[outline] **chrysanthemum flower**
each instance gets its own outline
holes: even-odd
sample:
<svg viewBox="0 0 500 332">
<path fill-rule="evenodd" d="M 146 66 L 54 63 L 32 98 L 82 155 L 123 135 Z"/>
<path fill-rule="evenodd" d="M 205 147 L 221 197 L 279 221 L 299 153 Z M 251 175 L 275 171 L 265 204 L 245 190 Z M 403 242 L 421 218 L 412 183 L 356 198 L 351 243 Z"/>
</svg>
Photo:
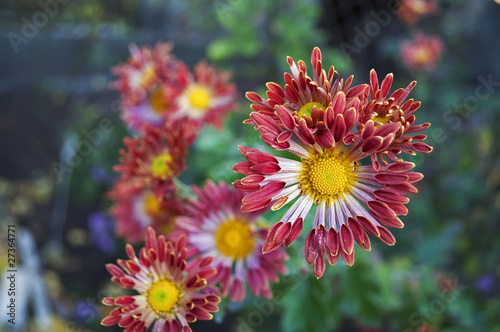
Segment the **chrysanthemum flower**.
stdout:
<svg viewBox="0 0 500 332">
<path fill-rule="evenodd" d="M 400 44 L 400 52 L 402 60 L 412 71 L 432 71 L 436 66 L 443 52 L 443 42 L 439 36 L 427 36 L 419 31 L 413 41 L 405 41 Z"/>
<path fill-rule="evenodd" d="M 123 180 L 130 181 L 138 188 L 151 188 L 157 196 L 161 196 L 166 190 L 173 185 L 172 179 L 178 176 L 185 167 L 185 159 L 188 147 L 192 144 L 197 135 L 198 128 L 197 124 L 191 121 L 185 119 L 166 123 L 160 128 L 146 126 L 144 137 L 125 138 L 124 141 L 126 148 L 121 150 L 120 164 L 116 165 L 114 169 L 118 172 L 122 173 Z"/>
<path fill-rule="evenodd" d="M 426 139 L 426 135 L 422 134 L 415 135 L 415 133 L 425 130 L 430 126 L 430 122 L 418 125 L 413 124 L 416 119 L 414 113 L 420 106 L 421 102 L 416 102 L 412 99 L 405 101 L 408 96 L 416 84 L 416 81 L 411 82 L 405 89 L 399 89 L 395 91 L 389 96 L 389 92 L 391 88 L 393 80 L 393 74 L 388 74 L 379 86 L 378 77 L 374 69 L 370 70 L 370 97 L 361 103 L 360 112 L 359 123 L 357 127 L 358 133 L 364 138 L 368 137 L 375 129 L 392 126 L 399 123 L 395 132 L 394 139 L 385 150 L 371 154 L 372 165 L 376 171 L 380 168 L 380 162 L 387 164 L 386 158 L 392 161 L 400 161 L 397 155 L 403 152 L 408 154 L 415 155 L 415 151 L 423 153 L 429 153 L 433 149 L 422 141 Z"/>
<path fill-rule="evenodd" d="M 145 126 L 149 125 L 155 127 L 161 127 L 164 123 L 177 117 L 178 104 L 177 99 L 183 90 L 181 85 L 164 82 L 153 87 L 138 97 L 133 95 L 127 96 L 122 96 L 122 118 L 126 125 L 136 133 L 144 135 Z M 173 71 L 172 76 L 176 75 Z"/>
<path fill-rule="evenodd" d="M 169 74 L 176 69 L 178 63 L 171 53 L 173 47 L 171 43 L 158 42 L 153 48 L 147 47 L 138 48 L 136 44 L 130 44 L 129 49 L 131 54 L 128 63 L 116 66 L 112 68 L 112 73 L 118 76 L 118 80 L 112 83 L 111 86 L 125 96 L 129 98 L 134 98 L 141 99 L 154 87 L 168 80 Z"/>
<path fill-rule="evenodd" d="M 261 213 L 241 213 L 240 206 L 244 193 L 229 187 L 226 183 L 221 182 L 217 185 L 211 181 L 207 181 L 204 189 L 193 187 L 198 200 L 189 200 L 185 208 L 187 214 L 177 219 L 179 230 L 187 234 L 189 243 L 195 250 L 194 254 L 202 256 L 214 256 L 214 261 L 212 265 L 219 272 L 208 282 L 221 285 L 221 292 L 223 296 L 229 295 L 230 301 L 242 301 L 245 297 L 246 283 L 254 294 L 267 298 L 272 298 L 269 282 L 278 282 L 278 274 L 286 273 L 286 269 L 282 262 L 288 258 L 284 250 L 277 250 L 265 256 L 262 252 L 262 246 L 266 235 L 267 229 L 257 226 L 256 222 Z"/>
<path fill-rule="evenodd" d="M 344 82 L 339 76 L 332 65 L 327 72 L 322 67 L 322 56 L 319 48 L 315 47 L 312 52 L 311 57 L 312 70 L 313 74 L 311 78 L 307 72 L 307 67 L 303 60 L 299 60 L 296 65 L 291 57 L 287 57 L 287 62 L 290 67 L 290 73 L 284 73 L 285 84 L 284 88 L 274 82 L 270 82 L 266 84 L 268 91 L 266 92 L 267 100 L 261 97 L 255 92 L 246 92 L 247 99 L 255 103 L 251 105 L 252 110 L 258 113 L 277 119 L 275 112 L 275 107 L 279 105 L 282 106 L 299 121 L 301 117 L 304 118 L 308 127 L 316 126 L 318 128 L 320 137 L 323 131 L 322 126 L 326 109 L 330 106 L 336 94 L 342 91 L 348 103 L 353 103 L 352 106 L 364 95 L 368 93 L 368 86 L 365 84 L 358 85 L 351 88 L 353 77 L 352 75 Z M 270 144 L 268 135 L 261 136 L 265 142 Z M 248 124 L 253 124 L 251 119 L 244 122 Z"/>
<path fill-rule="evenodd" d="M 110 211 L 115 220 L 115 231 L 116 235 L 123 238 L 130 243 L 136 243 L 144 239 L 147 228 L 151 226 L 154 230 L 162 234 L 171 234 L 175 225 L 175 218 L 181 214 L 180 208 L 182 203 L 175 196 L 175 187 L 169 188 L 169 192 L 165 192 L 162 196 L 158 196 L 150 189 L 135 186 L 132 182 L 124 180 L 120 180 L 116 182 L 108 193 L 108 197 L 114 201 L 114 204 Z"/>
<path fill-rule="evenodd" d="M 330 264 L 335 264 L 340 255 L 348 265 L 354 264 L 354 240 L 365 250 L 370 250 L 370 243 L 366 232 L 378 237 L 387 244 L 393 245 L 396 241 L 386 227 L 402 228 L 403 224 L 397 216 L 408 214 L 405 205 L 409 200 L 404 194 L 418 191 L 412 184 L 422 178 L 422 174 L 409 171 L 414 167 L 413 163 L 401 161 L 380 165 L 376 171 L 371 165 L 362 166 L 359 161 L 371 155 L 383 153 L 393 144 L 402 123 L 396 121 L 375 127 L 372 119 L 367 122 L 361 134 L 354 132 L 355 125 L 361 116 L 359 110 L 367 100 L 369 91 L 364 86 L 350 98 L 346 97 L 349 91 L 335 90 L 330 102 L 321 112 L 314 104 L 310 113 L 298 114 L 301 110 L 293 112 L 284 104 L 268 104 L 274 110 L 272 114 L 262 107 L 264 100 L 257 100 L 256 95 L 250 95 L 249 99 L 258 103 L 249 117 L 265 143 L 277 150 L 286 150 L 297 156 L 293 159 L 284 158 L 241 146 L 240 151 L 247 160 L 234 165 L 233 170 L 246 176 L 235 183 L 235 187 L 247 193 L 242 202 L 242 212 L 256 211 L 271 205 L 272 210 L 279 209 L 292 200 L 296 200 L 280 221 L 270 228 L 263 249 L 265 253 L 277 250 L 283 243 L 287 246 L 301 234 L 304 221 L 313 205 L 317 206 L 313 226 L 306 239 L 305 256 L 308 263 L 313 264 L 316 276 L 320 277 L 325 271 L 325 255 Z M 378 100 L 380 94 L 373 77 L 372 88 L 375 92 L 372 99 Z M 300 90 L 304 95 L 296 96 L 296 100 L 307 100 L 309 90 Z M 312 59 L 314 64 L 321 54 L 314 49 Z M 388 95 L 384 91 L 383 100 Z M 291 91 L 286 85 L 285 91 Z"/>
<path fill-rule="evenodd" d="M 104 304 L 110 306 L 117 306 L 101 321 L 102 325 L 109 326 L 117 324 L 127 331 L 145 332 L 151 325 L 153 332 L 167 331 L 176 332 L 185 332 L 192 331 L 188 324 L 200 320 L 212 320 L 211 312 L 217 312 L 220 298 L 207 288 L 207 280 L 218 272 L 210 266 L 213 258 L 207 257 L 187 262 L 186 238 L 182 237 L 174 244 L 165 241 L 163 236 L 157 237 L 153 229 L 149 227 L 146 238 L 146 245 L 140 250 L 138 258 L 131 245 L 127 245 L 126 250 L 129 260 L 118 260 L 118 266 L 110 263 L 106 267 L 112 276 L 112 281 L 121 287 L 136 290 L 139 294 L 134 296 L 125 295 L 114 298 L 107 297 L 102 300 Z"/>
<path fill-rule="evenodd" d="M 235 109 L 236 89 L 235 85 L 229 82 L 231 75 L 228 71 L 217 70 L 212 66 L 201 60 L 194 68 L 194 76 L 186 77 L 187 82 L 183 93 L 179 96 L 178 103 L 179 108 L 176 116 L 183 117 L 187 117 L 198 121 L 203 124 L 209 123 L 218 128 L 222 127 L 222 121 L 226 113 Z"/>
<path fill-rule="evenodd" d="M 112 72 L 120 78 L 111 85 L 121 93 L 122 118 L 129 128 L 138 133 L 143 134 L 144 126 L 148 124 L 157 127 L 175 116 L 178 109 L 177 98 L 183 92 L 190 74 L 188 68 L 183 62 L 176 59 L 171 53 L 172 44 L 158 42 L 153 49 L 146 47 L 139 48 L 132 44 L 130 48 L 131 56 L 129 63 L 114 67 Z"/>
<path fill-rule="evenodd" d="M 423 16 L 428 15 L 436 14 L 439 10 L 437 3 L 433 0 L 402 0 L 399 2 L 399 6 L 397 10 L 397 15 L 406 23 L 410 25 L 416 24 Z"/>
</svg>

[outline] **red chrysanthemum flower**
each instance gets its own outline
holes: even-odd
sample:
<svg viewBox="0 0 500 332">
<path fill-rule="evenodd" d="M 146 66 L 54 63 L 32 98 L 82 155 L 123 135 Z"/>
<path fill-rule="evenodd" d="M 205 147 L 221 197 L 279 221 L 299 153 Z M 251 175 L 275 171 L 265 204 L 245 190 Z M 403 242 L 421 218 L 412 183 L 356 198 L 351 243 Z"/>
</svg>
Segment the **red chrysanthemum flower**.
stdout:
<svg viewBox="0 0 500 332">
<path fill-rule="evenodd" d="M 421 102 L 416 102 L 412 99 L 405 101 L 408 96 L 416 84 L 416 81 L 411 82 L 405 89 L 398 89 L 389 96 L 389 92 L 391 88 L 393 80 L 393 74 L 388 74 L 379 86 L 378 77 L 374 69 L 370 70 L 370 96 L 361 104 L 359 122 L 357 129 L 364 140 L 371 135 L 374 130 L 384 127 L 397 127 L 393 142 L 388 145 L 386 149 L 376 153 L 371 154 L 372 165 L 376 171 L 380 168 L 380 160 L 383 164 L 387 164 L 386 158 L 392 161 L 396 161 L 401 160 L 396 156 L 402 152 L 409 154 L 415 155 L 415 151 L 423 153 L 429 153 L 433 149 L 422 141 L 426 139 L 426 135 L 422 134 L 415 135 L 415 133 L 425 130 L 430 126 L 430 122 L 418 125 L 414 124 L 416 118 L 413 113 L 420 107 Z"/>
<path fill-rule="evenodd" d="M 352 75 L 344 82 L 339 76 L 332 65 L 327 72 L 322 67 L 322 56 L 319 48 L 315 47 L 312 52 L 311 57 L 312 68 L 313 73 L 312 77 L 308 76 L 306 64 L 300 59 L 296 65 L 291 57 L 287 57 L 287 61 L 290 68 L 291 73 L 284 73 L 285 84 L 284 88 L 273 82 L 268 82 L 266 85 L 268 89 L 266 93 L 268 100 L 264 99 L 254 92 L 246 92 L 247 99 L 255 103 L 251 105 L 252 110 L 256 112 L 270 117 L 277 120 L 275 109 L 278 105 L 282 107 L 295 117 L 297 121 L 304 118 L 308 127 L 318 127 L 320 137 L 323 130 L 322 126 L 324 119 L 324 115 L 327 109 L 331 104 L 337 93 L 343 92 L 348 103 L 357 103 L 362 96 L 368 93 L 368 86 L 365 84 L 358 85 L 351 88 L 353 77 Z M 270 144 L 269 135 L 262 135 L 263 140 Z M 244 122 L 248 124 L 253 124 L 250 118 Z"/>
<path fill-rule="evenodd" d="M 148 187 L 152 189 L 157 196 L 162 196 L 173 184 L 173 178 L 178 177 L 180 173 L 185 167 L 185 159 L 188 147 L 193 143 L 197 136 L 198 126 L 195 122 L 184 119 L 165 123 L 161 128 L 146 126 L 144 137 L 124 138 L 125 149 L 120 150 L 120 164 L 113 167 L 116 171 L 122 173 L 123 180 L 130 181 L 138 188 Z"/>
<path fill-rule="evenodd" d="M 439 9 L 437 3 L 433 0 L 402 0 L 399 2 L 399 6 L 397 10 L 397 14 L 401 20 L 410 25 L 416 24 L 422 17 L 426 15 L 430 15 L 438 13 Z"/>
<path fill-rule="evenodd" d="M 142 95 L 140 99 L 134 96 L 122 96 L 122 118 L 126 125 L 136 133 L 144 135 L 145 127 L 148 125 L 156 127 L 161 127 L 164 123 L 177 117 L 177 112 L 178 108 L 177 99 L 181 94 L 183 90 L 180 84 L 173 84 L 164 82 L 152 88 Z M 171 75 L 176 75 L 173 71 Z"/>
<path fill-rule="evenodd" d="M 147 47 L 138 47 L 134 43 L 129 46 L 131 56 L 128 63 L 112 67 L 112 71 L 119 79 L 111 84 L 112 87 L 128 98 L 133 98 L 139 100 L 145 97 L 148 92 L 153 90 L 154 87 L 173 78 L 171 75 L 172 71 L 175 72 L 179 63 L 171 53 L 173 47 L 171 43 L 158 42 L 153 48 Z"/>
<path fill-rule="evenodd" d="M 247 176 L 234 184 L 237 188 L 248 193 L 243 199 L 242 212 L 256 211 L 271 205 L 273 211 L 298 198 L 281 220 L 270 228 L 262 252 L 270 252 L 280 247 L 283 243 L 287 246 L 301 234 L 304 220 L 313 205 L 317 205 L 312 229 L 307 237 L 305 252 L 307 262 L 314 265 L 314 272 L 319 278 L 325 271 L 325 255 L 330 264 L 335 264 L 340 254 L 349 266 L 354 263 L 354 240 L 365 250 L 371 249 L 366 231 L 392 246 L 396 240 L 385 227 L 404 227 L 398 215 L 406 215 L 408 211 L 404 205 L 410 200 L 404 194 L 418 191 L 412 184 L 422 178 L 422 174 L 408 171 L 415 167 L 413 163 L 401 161 L 379 165 L 377 171 L 371 166 L 361 166 L 359 161 L 369 156 L 385 152 L 394 142 L 401 127 L 401 122 L 393 122 L 375 127 L 372 120 L 367 121 L 361 134 L 354 132 L 355 125 L 360 118 L 360 109 L 367 100 L 369 92 L 367 87 L 360 86 L 354 96 L 347 97 L 349 91 L 335 90 L 328 105 L 323 105 L 323 111 L 312 105 L 311 113 L 298 111 L 291 112 L 285 104 L 268 105 L 274 109 L 260 107 L 265 103 L 250 94 L 249 99 L 256 102 L 258 110 L 251 113 L 251 121 L 259 131 L 264 142 L 277 150 L 286 150 L 297 156 L 293 159 L 278 157 L 254 149 L 239 147 L 247 161 L 236 164 L 232 169 Z M 373 80 L 372 87 L 374 91 L 372 99 L 378 100 L 381 93 L 384 98 L 388 95 L 379 91 Z M 320 54 L 316 48 L 313 52 L 313 64 L 319 62 Z M 297 96 L 296 100 L 307 100 L 308 90 L 301 90 L 306 96 Z M 406 119 L 411 126 L 414 120 Z"/>
<path fill-rule="evenodd" d="M 139 48 L 133 44 L 130 48 L 131 56 L 129 63 L 114 67 L 112 72 L 120 78 L 111 85 L 121 93 L 122 118 L 129 128 L 138 133 L 143 134 L 145 125 L 159 126 L 175 116 L 178 109 L 177 101 L 187 84 L 187 80 L 190 74 L 188 68 L 183 62 L 178 60 L 170 53 L 172 48 L 172 44 L 158 42 L 153 49 L 146 47 Z"/>
<path fill-rule="evenodd" d="M 115 220 L 115 231 L 116 235 L 123 238 L 128 242 L 134 244 L 144 239 L 147 228 L 151 226 L 157 232 L 163 234 L 169 234 L 173 232 L 175 224 L 175 218 L 181 214 L 181 202 L 175 198 L 175 187 L 170 188 L 160 198 L 151 189 L 138 187 L 129 181 L 119 180 L 113 186 L 108 193 L 108 197 L 114 201 L 114 204 L 110 211 Z"/>
<path fill-rule="evenodd" d="M 212 260 L 211 256 L 187 262 L 186 238 L 182 237 L 174 244 L 165 241 L 163 236 L 157 237 L 153 229 L 149 227 L 146 238 L 146 245 L 140 250 L 138 258 L 131 245 L 127 243 L 126 250 L 129 260 L 118 260 L 118 266 L 110 263 L 106 267 L 112 276 L 112 281 L 121 287 L 136 290 L 139 294 L 134 296 L 125 295 L 114 298 L 107 297 L 102 300 L 104 304 L 110 306 L 117 306 L 102 320 L 101 325 L 109 326 L 117 324 L 127 331 L 145 332 L 151 325 L 153 332 L 169 331 L 174 332 L 185 332 L 192 331 L 188 324 L 200 320 L 212 320 L 211 312 L 217 312 L 220 298 L 210 290 L 206 288 L 208 279 L 218 272 L 210 266 Z"/>
<path fill-rule="evenodd" d="M 228 71 L 217 70 L 212 66 L 201 60 L 194 68 L 194 76 L 186 77 L 186 84 L 182 94 L 178 97 L 178 117 L 187 117 L 198 121 L 202 124 L 208 123 L 213 125 L 218 128 L 221 128 L 223 119 L 228 112 L 233 110 L 237 107 L 235 103 L 236 97 L 236 89 L 235 85 L 229 82 L 231 75 Z"/>
<path fill-rule="evenodd" d="M 438 36 L 427 36 L 419 31 L 412 42 L 408 40 L 401 43 L 400 48 L 400 52 L 402 60 L 410 69 L 416 72 L 421 71 L 432 71 L 436 66 L 443 52 L 443 44 L 442 39 Z"/>
<path fill-rule="evenodd" d="M 267 231 L 267 229 L 258 226 L 256 222 L 261 213 L 241 213 L 240 206 L 244 193 L 231 188 L 225 183 L 221 181 L 218 185 L 208 180 L 204 188 L 193 187 L 198 200 L 189 200 L 185 207 L 185 216 L 181 216 L 177 220 L 180 231 L 186 233 L 190 244 L 199 256 L 214 256 L 214 261 L 212 265 L 219 272 L 208 282 L 221 285 L 221 292 L 223 296 L 229 295 L 230 301 L 242 301 L 245 297 L 245 283 L 249 286 L 250 290 L 256 295 L 268 298 L 272 297 L 269 281 L 278 282 L 278 274 L 286 273 L 286 269 L 282 262 L 289 257 L 283 250 L 277 250 L 265 256 L 261 251 Z"/>
</svg>

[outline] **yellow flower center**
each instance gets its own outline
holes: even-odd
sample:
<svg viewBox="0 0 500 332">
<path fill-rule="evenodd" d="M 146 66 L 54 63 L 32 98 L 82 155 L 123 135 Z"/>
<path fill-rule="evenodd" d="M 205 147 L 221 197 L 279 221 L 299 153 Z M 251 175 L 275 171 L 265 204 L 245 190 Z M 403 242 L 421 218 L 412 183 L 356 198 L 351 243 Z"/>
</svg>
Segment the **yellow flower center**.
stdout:
<svg viewBox="0 0 500 332">
<path fill-rule="evenodd" d="M 322 154 L 316 153 L 309 158 L 303 160 L 303 167 L 299 182 L 303 193 L 308 194 L 313 197 L 316 204 L 322 201 L 330 203 L 347 190 L 349 189 L 350 184 L 353 180 L 354 168 L 354 163 L 348 159 L 342 158 L 340 154 L 335 155 L 331 150 L 325 150 Z"/>
<path fill-rule="evenodd" d="M 152 192 L 150 192 L 145 195 L 143 203 L 144 209 L 144 210 L 148 216 L 153 217 L 154 217 L 158 216 L 161 210 L 161 202 L 159 198 Z"/>
<path fill-rule="evenodd" d="M 152 285 L 147 292 L 147 302 L 155 312 L 159 315 L 164 315 L 169 313 L 175 305 L 179 302 L 180 296 L 180 292 L 177 286 L 171 282 L 167 280 L 159 280 Z"/>
<path fill-rule="evenodd" d="M 425 2 L 426 1 L 418 0 L 414 0 L 409 3 L 412 10 L 417 13 L 420 14 L 425 14 L 425 13 L 427 10 L 427 6 Z"/>
<path fill-rule="evenodd" d="M 172 162 L 173 160 L 171 155 L 165 152 L 159 155 L 154 158 L 151 164 L 151 173 L 155 176 L 164 179 L 168 178 L 171 175 L 172 171 L 169 167 L 168 163 Z"/>
<path fill-rule="evenodd" d="M 372 117 L 372 121 L 376 123 L 381 123 L 381 125 L 389 123 L 390 122 L 388 118 L 386 117 L 381 117 L 377 115 Z M 375 128 L 378 128 L 380 125 L 376 125 Z"/>
<path fill-rule="evenodd" d="M 154 65 L 150 64 L 146 66 L 143 71 L 140 83 L 142 87 L 148 86 L 149 85 L 155 81 L 156 77 Z"/>
<path fill-rule="evenodd" d="M 419 46 L 415 51 L 414 56 L 415 61 L 419 64 L 425 64 L 429 60 L 430 54 L 428 53 L 430 53 L 427 48 L 423 46 Z"/>
<path fill-rule="evenodd" d="M 311 113 L 313 106 L 316 106 L 317 109 L 320 110 L 324 109 L 326 107 L 324 105 L 318 102 L 309 102 L 301 107 L 297 113 L 298 116 L 301 117 L 304 115 L 307 115 L 310 119 L 311 117 Z"/>
<path fill-rule="evenodd" d="M 190 88 L 190 89 L 187 96 L 189 102 L 192 107 L 196 109 L 204 109 L 208 108 L 209 105 L 211 100 L 211 94 L 208 88 L 199 85 L 195 85 Z"/>
<path fill-rule="evenodd" d="M 168 107 L 166 100 L 165 102 L 165 97 L 162 89 L 160 88 L 156 88 L 150 95 L 149 100 L 151 108 L 156 112 L 154 113 L 160 114 Z"/>
<path fill-rule="evenodd" d="M 218 251 L 227 257 L 234 259 L 239 259 L 244 258 L 252 252 L 254 248 L 254 240 L 252 236 L 252 231 L 249 224 L 243 220 L 235 219 L 229 219 L 221 224 L 218 228 L 215 234 L 215 240 Z"/>
</svg>

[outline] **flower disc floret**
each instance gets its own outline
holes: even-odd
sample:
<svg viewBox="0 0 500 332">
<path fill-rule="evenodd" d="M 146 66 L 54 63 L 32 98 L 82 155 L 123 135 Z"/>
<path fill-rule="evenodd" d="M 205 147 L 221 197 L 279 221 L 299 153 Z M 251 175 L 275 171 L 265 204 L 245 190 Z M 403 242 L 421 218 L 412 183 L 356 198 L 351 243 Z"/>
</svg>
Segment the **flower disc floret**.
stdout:
<svg viewBox="0 0 500 332">
<path fill-rule="evenodd" d="M 215 233 L 215 237 L 216 247 L 221 254 L 231 259 L 242 259 L 247 257 L 254 249 L 255 240 L 253 238 L 254 235 L 249 223 L 245 220 L 229 219 L 219 225 Z"/>
<path fill-rule="evenodd" d="M 351 180 L 354 166 L 350 160 L 344 160 L 341 155 L 337 156 L 333 155 L 330 151 L 326 150 L 324 154 L 316 154 L 308 159 L 303 159 L 303 167 L 299 183 L 301 190 L 306 194 L 310 195 L 317 202 L 322 201 L 331 202 L 348 189 L 349 184 Z"/>
<path fill-rule="evenodd" d="M 161 316 L 164 316 L 171 313 L 172 309 L 177 305 L 180 299 L 180 292 L 178 287 L 173 283 L 167 280 L 158 280 L 151 285 L 147 292 L 147 302 L 156 313 Z"/>
</svg>

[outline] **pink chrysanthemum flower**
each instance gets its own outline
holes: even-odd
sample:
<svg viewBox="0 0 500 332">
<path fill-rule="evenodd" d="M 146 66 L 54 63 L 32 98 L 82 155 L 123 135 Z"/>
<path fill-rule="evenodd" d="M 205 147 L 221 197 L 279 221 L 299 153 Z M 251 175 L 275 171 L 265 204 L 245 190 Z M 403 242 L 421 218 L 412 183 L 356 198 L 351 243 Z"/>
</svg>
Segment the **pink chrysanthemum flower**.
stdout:
<svg viewBox="0 0 500 332">
<path fill-rule="evenodd" d="M 151 188 L 157 196 L 161 196 L 173 186 L 173 178 L 178 177 L 180 173 L 185 167 L 185 160 L 188 148 L 197 137 L 198 125 L 192 121 L 184 119 L 165 123 L 161 128 L 146 126 L 144 137 L 124 138 L 125 149 L 120 150 L 120 163 L 113 168 L 122 174 L 122 180 L 131 181 L 137 188 Z"/>
<path fill-rule="evenodd" d="M 177 117 L 187 117 L 198 121 L 202 124 L 208 123 L 218 128 L 221 128 L 224 117 L 228 112 L 235 109 L 236 89 L 235 85 L 229 82 L 231 75 L 228 71 L 217 70 L 212 66 L 201 60 L 194 68 L 194 76 L 186 77 L 186 84 L 182 94 L 178 97 L 178 108 Z"/>
<path fill-rule="evenodd" d="M 134 296 L 125 295 L 114 298 L 107 297 L 102 300 L 104 304 L 110 306 L 117 306 L 100 323 L 105 326 L 118 325 L 128 331 L 145 332 L 151 325 L 153 332 L 169 331 L 174 332 L 185 332 L 192 331 L 188 324 L 200 320 L 212 320 L 211 312 L 218 312 L 218 304 L 221 299 L 207 288 L 207 279 L 216 274 L 216 270 L 210 267 L 213 258 L 207 257 L 187 262 L 186 238 L 182 237 L 174 244 L 165 241 L 163 236 L 157 237 L 153 229 L 149 227 L 146 238 L 146 245 L 140 250 L 138 258 L 131 245 L 127 244 L 126 250 L 129 260 L 118 260 L 118 266 L 110 263 L 106 267 L 112 276 L 112 281 L 121 287 L 136 290 L 139 294 Z"/>
<path fill-rule="evenodd" d="M 257 225 L 257 219 L 261 213 L 252 213 L 244 214 L 239 210 L 244 193 L 231 188 L 222 181 L 217 185 L 211 181 L 207 181 L 204 189 L 193 187 L 198 200 L 189 200 L 185 207 L 186 214 L 177 219 L 180 231 L 187 234 L 189 243 L 195 250 L 195 254 L 214 257 L 213 267 L 219 272 L 208 282 L 221 285 L 221 292 L 223 296 L 229 295 L 230 301 L 242 301 L 245 297 L 245 283 L 249 286 L 250 290 L 256 295 L 268 298 L 273 296 L 268 282 L 278 282 L 278 274 L 286 273 L 286 269 L 282 262 L 289 257 L 283 250 L 277 250 L 265 256 L 261 251 L 267 230 Z"/>
<path fill-rule="evenodd" d="M 129 46 L 131 56 L 128 63 L 119 65 L 112 68 L 112 71 L 119 79 L 111 84 L 112 87 L 128 98 L 142 99 L 150 91 L 157 85 L 167 81 L 172 71 L 178 66 L 178 62 L 171 53 L 173 47 L 171 43 L 158 42 L 153 48 L 147 47 L 138 47 L 134 43 Z"/>
<path fill-rule="evenodd" d="M 439 9 L 437 3 L 433 0 L 402 0 L 399 2 L 399 6 L 397 10 L 397 14 L 401 20 L 410 25 L 416 24 L 422 17 L 426 15 L 430 15 L 438 13 Z"/>
<path fill-rule="evenodd" d="M 147 228 L 151 226 L 156 231 L 162 234 L 169 234 L 173 232 L 175 224 L 175 218 L 181 214 L 180 208 L 182 204 L 175 197 L 175 188 L 169 188 L 170 192 L 166 192 L 160 197 L 154 193 L 151 189 L 138 187 L 129 181 L 123 180 L 118 180 L 113 186 L 108 193 L 108 197 L 114 201 L 114 204 L 110 211 L 115 220 L 115 232 L 117 236 L 124 238 L 127 242 L 135 244 L 144 239 Z"/>
<path fill-rule="evenodd" d="M 443 44 L 442 39 L 438 36 L 427 36 L 419 31 L 413 41 L 405 41 L 400 44 L 400 52 L 402 60 L 410 69 L 416 72 L 421 71 L 432 71 L 436 66 L 443 52 Z"/>
<path fill-rule="evenodd" d="M 352 75 L 344 82 L 339 76 L 332 65 L 327 72 L 322 67 L 322 56 L 319 48 L 315 47 L 312 52 L 311 56 L 311 60 L 313 76 L 311 78 L 307 72 L 307 67 L 303 60 L 299 60 L 296 65 L 291 57 L 287 57 L 287 62 L 290 67 L 291 73 L 284 73 L 285 84 L 284 88 L 273 82 L 268 82 L 266 85 L 268 89 L 266 93 L 268 100 L 264 99 L 254 92 L 246 92 L 247 99 L 255 103 L 251 105 L 252 110 L 256 112 L 270 117 L 277 120 L 275 109 L 278 105 L 282 106 L 299 121 L 303 117 L 308 127 L 317 127 L 319 137 L 323 134 L 328 135 L 323 131 L 322 124 L 326 110 L 331 104 L 336 94 L 342 91 L 348 103 L 354 103 L 350 106 L 356 106 L 356 104 L 363 95 L 367 94 L 368 86 L 365 84 L 358 85 L 351 88 L 353 77 Z M 263 135 L 262 138 L 267 144 L 274 144 L 278 142 L 269 142 L 269 135 Z M 244 122 L 248 124 L 253 124 L 251 119 Z M 328 140 L 331 138 L 324 138 Z"/>
<path fill-rule="evenodd" d="M 430 126 L 430 122 L 418 125 L 414 124 L 416 118 L 413 113 L 420 107 L 421 102 L 416 102 L 412 99 L 405 101 L 408 96 L 416 84 L 416 81 L 411 82 L 405 89 L 399 89 L 395 91 L 389 96 L 389 92 L 391 88 L 393 80 L 393 74 L 388 74 L 379 86 L 378 77 L 374 69 L 370 70 L 370 96 L 361 104 L 359 122 L 357 129 L 363 139 L 367 138 L 375 130 L 381 127 L 397 127 L 393 142 L 384 150 L 380 152 L 371 154 L 372 165 L 376 171 L 380 168 L 380 162 L 387 164 L 386 158 L 392 161 L 400 161 L 397 155 L 403 152 L 408 154 L 415 155 L 415 151 L 423 153 L 428 153 L 432 151 L 431 147 L 422 141 L 426 139 L 426 135 L 422 134 L 415 135 L 415 133 L 425 130 Z"/>
<path fill-rule="evenodd" d="M 241 180 L 234 183 L 237 188 L 247 193 L 242 202 L 242 212 L 252 212 L 271 205 L 271 209 L 276 210 L 293 200 L 297 199 L 280 221 L 270 228 L 262 252 L 270 252 L 280 247 L 283 243 L 287 246 L 301 234 L 304 220 L 313 206 L 317 206 L 312 229 L 307 236 L 305 251 L 306 261 L 314 266 L 314 272 L 319 278 L 325 271 L 325 255 L 330 264 L 336 264 L 339 255 L 351 266 L 354 261 L 354 240 L 365 250 L 370 250 L 370 244 L 366 231 L 390 245 L 395 244 L 395 239 L 385 226 L 400 228 L 404 226 L 398 216 L 408 214 L 405 205 L 409 200 L 404 194 L 418 191 L 412 184 L 422 178 L 422 174 L 408 171 L 415 167 L 413 163 L 400 161 L 382 165 L 376 171 L 371 165 L 361 166 L 360 160 L 372 155 L 384 152 L 394 141 L 401 126 L 398 121 L 374 128 L 372 119 L 366 123 L 373 128 L 363 130 L 361 135 L 352 131 L 360 116 L 359 110 L 367 98 L 367 88 L 360 88 L 360 93 L 355 93 L 356 97 L 346 98 L 349 91 L 337 90 L 329 104 L 320 112 L 313 104 L 311 115 L 305 114 L 298 116 L 283 104 L 275 104 L 273 114 L 257 111 L 251 113 L 250 118 L 264 141 L 276 150 L 286 150 L 295 155 L 294 159 L 283 158 L 245 147 L 240 147 L 240 151 L 248 161 L 235 164 L 233 170 L 246 176 Z M 250 96 L 250 100 L 258 102 L 254 96 Z M 308 96 L 297 96 L 298 101 Z"/>
</svg>

